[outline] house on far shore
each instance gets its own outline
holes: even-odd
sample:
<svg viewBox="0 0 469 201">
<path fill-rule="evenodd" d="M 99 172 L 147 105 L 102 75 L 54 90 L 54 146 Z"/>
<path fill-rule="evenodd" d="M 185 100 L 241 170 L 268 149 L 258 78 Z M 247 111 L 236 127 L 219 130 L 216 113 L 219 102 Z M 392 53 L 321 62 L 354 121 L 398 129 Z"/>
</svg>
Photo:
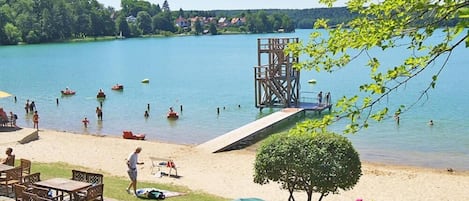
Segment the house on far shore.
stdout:
<svg viewBox="0 0 469 201">
<path fill-rule="evenodd" d="M 232 18 L 230 23 L 232 27 L 233 26 L 241 26 L 245 24 L 246 22 L 246 18 L 244 17 L 242 18 Z"/>
<path fill-rule="evenodd" d="M 221 27 L 226 27 L 228 25 L 226 21 L 226 17 L 222 17 L 220 18 L 219 18 L 218 22 L 218 26 Z"/>
<path fill-rule="evenodd" d="M 131 15 L 127 17 L 126 16 L 126 21 L 129 23 L 135 23 L 137 19 L 137 18 Z"/>
<path fill-rule="evenodd" d="M 190 25 L 189 21 L 181 16 L 179 16 L 178 19 L 176 19 L 175 23 L 177 27 L 179 27 L 184 28 L 184 29 L 189 27 Z"/>
</svg>

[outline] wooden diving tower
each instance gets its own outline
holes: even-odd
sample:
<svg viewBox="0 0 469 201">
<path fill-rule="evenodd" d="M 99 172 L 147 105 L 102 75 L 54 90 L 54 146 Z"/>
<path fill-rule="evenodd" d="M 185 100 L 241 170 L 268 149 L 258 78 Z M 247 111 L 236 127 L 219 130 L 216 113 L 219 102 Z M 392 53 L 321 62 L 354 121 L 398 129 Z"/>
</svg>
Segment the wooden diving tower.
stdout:
<svg viewBox="0 0 469 201">
<path fill-rule="evenodd" d="M 288 43 L 298 42 L 299 38 L 258 38 L 258 66 L 254 67 L 255 85 L 255 101 L 256 107 L 261 109 L 265 107 L 280 107 L 284 108 L 289 107 L 298 107 L 300 95 L 299 89 L 300 75 L 300 71 L 294 69 L 293 64 L 298 62 L 299 58 L 289 54 L 285 54 L 284 50 Z"/>
</svg>

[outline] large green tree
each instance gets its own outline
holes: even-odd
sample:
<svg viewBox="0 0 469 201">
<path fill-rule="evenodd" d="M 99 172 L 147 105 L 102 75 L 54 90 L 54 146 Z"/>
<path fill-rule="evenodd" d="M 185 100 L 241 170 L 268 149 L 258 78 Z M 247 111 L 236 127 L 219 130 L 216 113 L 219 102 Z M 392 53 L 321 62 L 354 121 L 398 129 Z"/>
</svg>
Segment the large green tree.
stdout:
<svg viewBox="0 0 469 201">
<path fill-rule="evenodd" d="M 216 24 L 213 22 L 211 22 L 209 26 L 209 31 L 211 34 L 212 35 L 218 35 L 218 30 L 217 32 Z"/>
<path fill-rule="evenodd" d="M 351 189 L 358 181 L 361 175 L 361 163 L 358 154 L 349 140 L 344 137 L 337 134 L 329 133 L 325 133 L 311 134 L 307 132 L 297 132 L 294 129 L 290 134 L 283 133 L 274 135 L 268 138 L 261 146 L 258 150 L 254 167 L 255 171 L 254 176 L 254 183 L 265 184 L 271 181 L 281 184 L 283 189 L 287 189 L 290 193 L 289 200 L 294 200 L 293 191 L 305 191 L 308 197 L 307 201 L 311 201 L 313 193 L 320 193 L 319 200 L 321 200 L 330 193 L 338 193 L 339 189 L 346 190 Z"/>
<path fill-rule="evenodd" d="M 21 40 L 21 33 L 19 29 L 17 27 L 10 23 L 8 23 L 4 26 L 4 30 L 6 38 L 5 44 L 13 44 L 11 45 L 18 44 Z"/>
<path fill-rule="evenodd" d="M 155 32 L 162 31 L 166 31 L 173 32 L 175 31 L 175 27 L 173 21 L 169 12 L 162 12 L 152 17 L 152 21 L 153 29 Z"/>
<path fill-rule="evenodd" d="M 314 27 L 322 30 L 311 33 L 309 42 L 290 45 L 287 51 L 297 55 L 307 55 L 311 58 L 297 64 L 297 68 L 331 73 L 342 68 L 352 67 L 349 63 L 360 57 L 364 57 L 368 60 L 367 65 L 370 75 L 370 81 L 366 80 L 357 88 L 361 94 L 348 97 L 341 97 L 336 104 L 336 115 L 340 118 L 334 118 L 330 115 L 326 115 L 323 119 L 307 121 L 301 125 L 302 129 L 311 130 L 324 129 L 337 119 L 348 119 L 349 123 L 343 132 L 352 133 L 368 126 L 371 121 L 380 121 L 411 109 L 414 104 L 425 100 L 430 90 L 436 87 L 438 78 L 444 71 L 447 61 L 456 47 L 462 45 L 469 46 L 469 30 L 465 29 L 469 24 L 469 0 L 386 0 L 382 1 L 358 0 L 349 0 L 347 4 L 350 11 L 359 14 L 356 18 L 349 22 L 330 26 L 327 19 L 317 20 Z M 409 81 L 418 76 L 422 75 L 431 74 L 427 87 L 423 88 L 420 96 L 415 102 L 408 105 L 389 106 L 381 103 L 395 94 L 396 90 L 408 85 Z M 410 51 L 403 60 L 397 64 L 382 63 L 380 58 L 369 50 L 378 49 L 386 51 L 396 47 L 405 47 Z M 320 0 L 332 7 L 335 0 Z M 436 43 L 428 41 L 431 37 L 433 41 L 435 37 L 440 40 Z M 434 36 L 438 33 L 443 33 L 443 37 Z M 454 24 L 453 21 L 457 21 L 455 26 L 449 26 Z M 436 67 L 437 71 L 430 71 Z"/>
<path fill-rule="evenodd" d="M 203 28 L 202 23 L 198 18 L 194 23 L 195 34 L 198 35 L 202 33 L 203 32 Z"/>
<path fill-rule="evenodd" d="M 120 14 L 116 20 L 116 29 L 118 33 L 124 37 L 130 37 L 131 35 L 131 33 L 130 28 L 125 16 L 121 14 L 121 16 Z"/>
<path fill-rule="evenodd" d="M 138 29 L 140 29 L 144 35 L 149 34 L 152 32 L 152 20 L 150 15 L 145 11 L 140 11 L 139 13 L 138 11 L 137 20 L 136 18 Z"/>
</svg>

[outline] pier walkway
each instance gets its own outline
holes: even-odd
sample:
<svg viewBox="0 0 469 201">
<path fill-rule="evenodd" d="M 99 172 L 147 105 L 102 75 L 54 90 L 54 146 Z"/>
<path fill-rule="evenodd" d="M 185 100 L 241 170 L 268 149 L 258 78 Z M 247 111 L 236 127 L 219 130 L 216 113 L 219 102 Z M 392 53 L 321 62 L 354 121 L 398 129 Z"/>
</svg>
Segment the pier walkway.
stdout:
<svg viewBox="0 0 469 201">
<path fill-rule="evenodd" d="M 27 128 L 1 127 L 0 128 L 0 144 L 1 146 L 11 144 L 17 144 L 17 143 L 21 144 L 25 144 L 32 141 L 39 139 L 38 132 L 36 129 Z"/>
<path fill-rule="evenodd" d="M 250 123 L 243 126 L 218 137 L 201 144 L 196 147 L 213 153 L 237 149 L 242 146 L 253 140 L 258 135 L 263 131 L 270 128 L 279 123 L 289 119 L 295 117 L 299 114 L 304 114 L 304 109 L 300 108 L 286 108 L 274 113 Z"/>
</svg>

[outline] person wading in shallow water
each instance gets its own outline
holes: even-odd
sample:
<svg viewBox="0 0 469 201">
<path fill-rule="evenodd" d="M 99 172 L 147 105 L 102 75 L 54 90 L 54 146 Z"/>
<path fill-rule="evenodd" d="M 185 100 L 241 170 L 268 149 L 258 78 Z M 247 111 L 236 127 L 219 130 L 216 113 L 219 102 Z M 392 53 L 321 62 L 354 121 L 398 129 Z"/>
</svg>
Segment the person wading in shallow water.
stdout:
<svg viewBox="0 0 469 201">
<path fill-rule="evenodd" d="M 97 107 L 96 109 L 96 113 L 98 118 L 98 120 L 102 120 L 103 113 L 101 108 Z"/>
<path fill-rule="evenodd" d="M 39 130 L 38 126 L 39 120 L 39 116 L 37 111 L 35 111 L 33 117 L 33 121 L 34 129 L 35 127 L 38 131 Z"/>
</svg>

